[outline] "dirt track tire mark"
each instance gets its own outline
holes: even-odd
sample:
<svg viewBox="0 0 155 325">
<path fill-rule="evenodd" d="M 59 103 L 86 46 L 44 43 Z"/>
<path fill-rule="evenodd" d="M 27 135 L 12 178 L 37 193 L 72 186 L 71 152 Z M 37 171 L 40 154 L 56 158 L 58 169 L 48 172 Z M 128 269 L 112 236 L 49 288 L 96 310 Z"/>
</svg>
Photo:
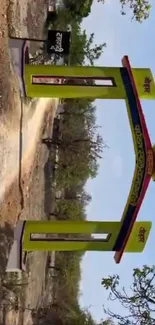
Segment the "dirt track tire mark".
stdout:
<svg viewBox="0 0 155 325">
<path fill-rule="evenodd" d="M 21 213 L 24 208 L 24 193 L 22 185 L 22 156 L 23 140 L 23 109 L 24 107 L 23 102 L 21 97 L 21 112 L 20 117 L 19 134 L 19 173 L 18 175 L 19 189 L 21 197 L 20 201 L 21 209 L 18 215 L 18 221 L 20 218 Z"/>
</svg>

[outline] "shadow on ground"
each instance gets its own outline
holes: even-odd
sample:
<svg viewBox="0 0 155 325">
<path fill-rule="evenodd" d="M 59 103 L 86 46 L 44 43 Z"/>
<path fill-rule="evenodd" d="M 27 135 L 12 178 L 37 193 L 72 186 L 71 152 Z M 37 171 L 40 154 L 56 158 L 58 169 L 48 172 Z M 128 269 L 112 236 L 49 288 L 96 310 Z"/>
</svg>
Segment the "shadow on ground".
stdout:
<svg viewBox="0 0 155 325">
<path fill-rule="evenodd" d="M 54 213 L 55 209 L 55 189 L 53 185 L 53 181 L 55 174 L 55 166 L 53 157 L 52 157 L 54 153 L 49 150 L 49 156 L 47 162 L 45 163 L 44 170 L 45 187 L 44 194 L 44 210 L 46 215 L 49 216 L 50 213 Z"/>
<path fill-rule="evenodd" d="M 33 1 L 29 1 L 27 7 L 27 20 L 26 25 L 27 23 L 28 34 L 30 38 L 41 39 L 47 39 L 47 32 L 45 32 L 44 23 L 46 21 L 47 11 L 47 2 L 44 0 L 35 0 Z M 36 51 L 40 49 L 41 43 L 39 42 L 31 42 L 30 47 L 30 51 L 33 56 L 36 52 Z M 32 23 L 33 21 L 33 25 Z"/>
<path fill-rule="evenodd" d="M 4 226 L 2 227 L 0 227 L 0 273 L 4 273 L 5 272 L 8 256 L 11 246 L 11 245 L 13 241 L 13 230 L 9 223 L 6 222 Z"/>
<path fill-rule="evenodd" d="M 63 325 L 63 323 L 59 316 L 58 311 L 53 308 L 52 309 L 52 305 L 50 308 L 42 308 L 38 309 L 37 314 L 36 312 L 32 312 L 32 316 L 33 322 L 34 325 L 51 325 L 51 321 L 52 323 L 52 325 Z"/>
</svg>

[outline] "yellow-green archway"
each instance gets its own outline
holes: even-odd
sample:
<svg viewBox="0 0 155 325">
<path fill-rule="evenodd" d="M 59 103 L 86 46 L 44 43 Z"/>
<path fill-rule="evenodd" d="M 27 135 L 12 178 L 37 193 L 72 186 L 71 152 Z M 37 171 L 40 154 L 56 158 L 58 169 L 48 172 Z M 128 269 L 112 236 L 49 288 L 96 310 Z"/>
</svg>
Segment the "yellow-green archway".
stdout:
<svg viewBox="0 0 155 325">
<path fill-rule="evenodd" d="M 86 97 L 109 99 L 124 99 L 126 103 L 129 120 L 132 133 L 136 159 L 135 170 L 131 188 L 127 202 L 120 222 L 115 222 L 78 222 L 72 221 L 56 222 L 26 221 L 17 226 L 14 245 L 19 248 L 15 251 L 42 250 L 92 250 L 115 251 L 115 262 L 119 263 L 124 252 L 139 252 L 144 249 L 151 227 L 151 222 L 135 222 L 151 178 L 154 173 L 154 153 L 148 132 L 139 98 L 146 99 L 155 99 L 155 83 L 150 69 L 131 69 L 128 57 L 126 56 L 122 59 L 123 67 L 116 68 L 110 67 L 66 67 L 41 65 L 37 66 L 33 65 L 25 64 L 23 72 L 23 79 L 26 96 L 33 97 L 54 97 L 63 98 Z M 78 233 L 89 234 L 92 240 L 78 240 L 73 237 L 70 241 L 67 236 L 68 233 L 73 234 Z M 108 233 L 107 239 L 97 240 L 92 236 L 94 232 L 101 233 Z M 57 239 L 49 239 L 49 232 L 53 234 L 58 233 L 64 234 L 63 238 L 59 236 Z M 20 253 L 18 256 L 18 268 L 22 267 L 21 264 Z M 39 234 L 42 236 L 35 238 L 34 234 Z M 57 84 L 60 79 L 61 83 Z M 48 232 L 48 239 L 46 236 Z"/>
</svg>

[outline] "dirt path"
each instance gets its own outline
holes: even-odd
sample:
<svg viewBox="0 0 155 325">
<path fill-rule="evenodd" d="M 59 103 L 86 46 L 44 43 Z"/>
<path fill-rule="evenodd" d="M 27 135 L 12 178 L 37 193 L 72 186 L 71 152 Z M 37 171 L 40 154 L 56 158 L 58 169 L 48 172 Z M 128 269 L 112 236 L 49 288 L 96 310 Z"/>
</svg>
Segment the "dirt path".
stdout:
<svg viewBox="0 0 155 325">
<path fill-rule="evenodd" d="M 12 130 L 8 129 L 6 125 L 1 124 L 0 131 L 0 145 L 1 149 L 0 162 L 1 169 L 0 170 L 0 202 L 2 202 L 5 194 L 12 183 L 19 174 L 22 162 L 22 168 L 23 172 L 28 171 L 31 167 L 35 154 L 38 137 L 43 121 L 44 116 L 46 111 L 52 108 L 53 116 L 54 116 L 57 105 L 57 101 L 53 99 L 41 99 L 36 101 L 35 108 L 30 104 L 29 106 L 23 105 L 24 116 L 22 120 L 27 119 L 27 123 L 23 127 L 19 124 L 16 128 L 16 130 Z M 34 110 L 34 113 L 32 114 L 31 110 Z M 29 120 L 29 115 L 32 116 Z"/>
<path fill-rule="evenodd" d="M 11 209 L 16 210 L 18 215 L 20 211 L 21 207 L 16 199 L 11 203 L 9 199 L 10 196 L 21 198 L 20 183 L 21 173 L 24 174 L 26 169 L 30 169 L 32 164 L 32 157 L 34 157 L 35 149 L 37 140 L 44 116 L 46 110 L 53 105 L 53 117 L 56 104 L 57 103 L 48 99 L 43 99 L 34 103 L 30 106 L 21 102 L 18 79 L 14 72 L 13 68 L 11 64 L 8 43 L 8 34 L 19 36 L 43 37 L 43 26 L 47 11 L 47 5 L 46 0 L 39 0 L 39 5 L 37 0 L 32 1 L 28 0 L 14 0 L 10 1 L 6 0 L 0 0 L 1 11 L 0 12 L 0 163 L 1 167 L 0 172 L 0 204 L 1 208 L 0 213 L 0 225 L 3 225 L 6 220 L 11 219 L 11 223 L 14 224 L 16 216 L 12 219 L 9 215 Z M 13 181 L 17 184 L 14 188 L 10 187 Z M 3 203 L 4 199 L 8 202 L 7 207 Z"/>
<path fill-rule="evenodd" d="M 12 229 L 9 225 L 14 225 L 16 221 L 19 212 L 21 219 L 28 219 L 39 220 L 47 218 L 47 212 L 44 205 L 46 192 L 45 166 L 49 153 L 47 147 L 41 144 L 41 139 L 45 130 L 51 129 L 53 121 L 54 109 L 53 112 L 47 104 L 42 124 L 36 132 L 36 141 L 32 143 L 25 155 L 23 167 L 22 182 L 24 201 L 23 209 L 21 209 L 20 201 L 19 188 L 18 182 L 15 181 L 5 197 L 5 202 L 1 206 L 1 211 L 3 219 L 3 226 L 0 230 L 0 243 L 1 247 L 0 254 L 0 259 L 1 263 L 0 267 L 0 271 L 5 270 L 6 258 L 8 251 L 8 242 L 12 243 Z M 24 290 L 23 302 L 25 311 L 24 312 L 20 311 L 16 312 L 13 307 L 10 312 L 5 315 L 5 325 L 32 325 L 32 320 L 31 309 L 35 310 L 40 304 L 45 286 L 45 278 L 47 254 L 43 252 L 32 252 L 28 254 L 27 264 L 28 266 L 27 280 L 28 284 Z M 35 155 L 31 154 L 35 151 Z"/>
<path fill-rule="evenodd" d="M 52 126 L 55 113 L 57 106 L 57 100 L 47 99 L 34 100 L 31 104 L 21 103 L 18 80 L 11 64 L 8 43 L 8 33 L 10 31 L 12 35 L 21 36 L 42 37 L 43 29 L 43 22 L 46 15 L 46 11 L 47 7 L 46 0 L 0 0 L 0 4 L 1 8 L 0 13 L 0 167 L 0 267 L 0 274 L 4 274 L 8 253 L 13 237 L 13 228 L 18 218 L 25 219 L 47 219 L 47 209 L 45 212 L 45 196 L 46 188 L 45 165 L 48 159 L 49 152 L 45 146 L 41 144 L 41 139 L 45 130 L 52 132 Z M 28 260 L 29 270 L 28 285 L 24 293 L 24 305 L 27 309 L 23 312 L 17 312 L 13 309 L 10 313 L 4 312 L 0 313 L 0 323 L 7 325 L 32 325 L 31 311 L 27 308 L 37 308 L 40 302 L 45 283 L 46 255 L 42 252 L 29 253 Z M 9 23 L 9 31 L 8 30 L 8 21 Z"/>
</svg>

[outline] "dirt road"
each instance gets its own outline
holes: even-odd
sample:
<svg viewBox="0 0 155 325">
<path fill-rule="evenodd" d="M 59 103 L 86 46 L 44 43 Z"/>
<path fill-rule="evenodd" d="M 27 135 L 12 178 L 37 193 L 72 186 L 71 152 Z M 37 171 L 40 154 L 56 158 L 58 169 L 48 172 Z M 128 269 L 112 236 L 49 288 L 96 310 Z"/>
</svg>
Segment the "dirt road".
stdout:
<svg viewBox="0 0 155 325">
<path fill-rule="evenodd" d="M 0 202 L 2 202 L 5 194 L 15 178 L 20 177 L 19 172 L 20 174 L 21 165 L 22 163 L 22 173 L 31 168 L 35 154 L 38 138 L 43 121 L 44 116 L 46 111 L 47 111 L 51 108 L 54 116 L 57 105 L 57 99 L 41 99 L 32 104 L 26 105 L 21 103 L 23 106 L 22 110 L 23 112 L 22 122 L 19 121 L 18 127 L 17 125 L 15 130 L 11 130 L 5 125 L 0 121 L 1 125 L 0 130 L 0 145 L 1 149 L 0 162 L 1 169 L 0 170 Z M 22 112 L 19 113 L 22 115 Z M 25 119 L 27 122 L 25 123 Z M 20 124 L 24 123 L 24 125 Z M 31 118 L 28 117 L 31 116 Z"/>
<path fill-rule="evenodd" d="M 4 224 L 11 210 L 12 209 L 16 209 L 18 215 L 20 210 L 18 200 L 14 199 L 14 203 L 9 200 L 10 195 L 15 198 L 21 196 L 19 180 L 21 177 L 21 173 L 25 174 L 25 168 L 28 170 L 31 166 L 35 151 L 38 137 L 45 113 L 51 107 L 53 116 L 56 108 L 56 101 L 48 99 L 42 99 L 27 105 L 21 102 L 19 90 L 19 84 L 10 61 L 10 57 L 8 43 L 8 34 L 19 36 L 43 37 L 44 23 L 47 11 L 47 5 L 46 0 L 34 0 L 33 2 L 29 0 L 15 0 L 11 1 L 5 0 L 0 0 L 1 9 L 0 14 L 0 167 L 0 204 L 1 208 L 0 215 L 0 225 Z M 2 204 L 4 200 L 4 196 L 9 208 L 7 213 L 6 205 Z M 12 190 L 9 184 L 16 181 L 16 185 Z M 15 218 L 10 217 L 12 224 L 14 224 Z M 11 194 L 9 191 L 9 186 L 11 190 Z"/>
<path fill-rule="evenodd" d="M 5 0 L 0 0 L 0 4 L 1 8 L 0 13 L 0 167 L 0 267 L 0 275 L 4 274 L 9 248 L 13 238 L 13 228 L 18 218 L 25 219 L 47 219 L 47 211 L 45 211 L 45 195 L 46 189 L 45 170 L 45 165 L 48 159 L 49 152 L 45 146 L 41 144 L 41 139 L 44 133 L 49 129 L 52 134 L 52 126 L 55 113 L 57 106 L 57 100 L 47 99 L 34 100 L 31 104 L 22 102 L 20 97 L 18 80 L 11 64 L 8 43 L 8 34 L 9 30 L 14 36 L 20 36 L 43 37 L 43 25 L 46 14 L 47 7 L 46 0 L 15 0 L 11 1 Z M 32 324 L 31 311 L 27 308 L 37 308 L 41 299 L 45 281 L 46 254 L 39 252 L 33 252 L 28 257 L 29 271 L 28 284 L 23 297 L 25 312 L 16 312 L 13 307 L 11 312 L 3 311 L 3 300 L 0 301 L 2 310 L 0 314 L 0 323 L 8 325 L 28 325 Z M 0 293 L 2 289 L 0 286 Z"/>
<path fill-rule="evenodd" d="M 49 99 L 41 99 L 35 106 L 33 116 L 28 121 L 23 128 L 23 140 L 22 175 L 21 181 L 24 201 L 22 206 L 21 203 L 19 189 L 19 182 L 15 179 L 9 189 L 1 206 L 1 217 L 0 240 L 0 244 L 1 248 L 0 253 L 0 259 L 1 263 L 0 267 L 0 271 L 3 272 L 5 268 L 9 242 L 11 243 L 13 234 L 9 225 L 13 226 L 16 222 L 18 216 L 21 219 L 28 219 L 39 220 L 47 218 L 44 202 L 45 202 L 46 188 L 45 165 L 48 159 L 49 152 L 46 146 L 41 143 L 41 138 L 50 129 L 51 131 L 54 116 L 57 104 L 57 101 Z M 10 325 L 15 325 L 19 324 L 30 325 L 32 324 L 31 309 L 35 310 L 40 305 L 45 285 L 45 278 L 47 254 L 43 252 L 31 252 L 28 256 L 27 265 L 28 263 L 28 284 L 24 291 L 24 313 L 20 310 L 17 312 L 13 309 L 5 314 L 5 324 Z M 15 145 L 18 139 L 17 132 L 15 132 L 16 136 L 7 140 L 9 145 L 8 156 L 9 167 L 14 164 L 16 168 L 16 158 L 19 154 L 17 150 L 13 150 L 13 144 Z M 7 164 L 5 171 L 7 174 Z M 7 187 L 9 184 L 9 177 L 8 179 Z M 18 167 L 16 171 L 18 175 Z"/>
</svg>

